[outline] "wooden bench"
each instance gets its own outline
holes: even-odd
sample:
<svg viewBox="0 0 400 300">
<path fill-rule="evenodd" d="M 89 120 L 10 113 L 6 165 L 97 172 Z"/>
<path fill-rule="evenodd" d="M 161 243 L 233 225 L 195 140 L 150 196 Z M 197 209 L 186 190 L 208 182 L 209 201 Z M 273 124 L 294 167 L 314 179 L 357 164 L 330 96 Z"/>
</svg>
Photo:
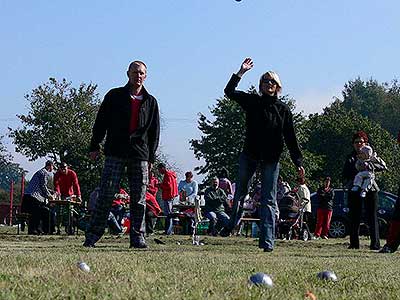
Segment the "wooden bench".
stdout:
<svg viewBox="0 0 400 300">
<path fill-rule="evenodd" d="M 240 219 L 239 226 L 243 225 L 243 226 L 245 230 L 245 237 L 247 238 L 248 236 L 249 226 L 256 222 L 260 221 L 260 219 L 259 218 L 243 217 Z"/>
</svg>

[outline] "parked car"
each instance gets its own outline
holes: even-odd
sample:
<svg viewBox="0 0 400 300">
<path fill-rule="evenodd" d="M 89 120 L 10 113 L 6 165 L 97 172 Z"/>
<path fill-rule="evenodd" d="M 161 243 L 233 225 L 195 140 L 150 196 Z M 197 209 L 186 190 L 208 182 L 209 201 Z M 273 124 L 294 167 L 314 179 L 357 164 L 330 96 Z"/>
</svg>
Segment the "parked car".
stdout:
<svg viewBox="0 0 400 300">
<path fill-rule="evenodd" d="M 339 237 L 344 237 L 349 234 L 349 226 L 350 222 L 349 217 L 348 199 L 347 192 L 343 189 L 335 189 L 334 205 L 333 210 L 329 233 L 329 236 L 334 238 Z M 391 193 L 383 191 L 379 191 L 379 200 L 377 212 L 379 225 L 380 236 L 385 237 L 392 214 L 394 210 L 395 204 L 398 197 Z M 310 228 L 314 229 L 316 220 L 316 212 L 318 205 L 316 193 L 312 193 L 311 197 L 313 220 L 310 221 Z M 361 221 L 360 234 L 368 234 L 368 226 L 363 213 Z"/>
</svg>

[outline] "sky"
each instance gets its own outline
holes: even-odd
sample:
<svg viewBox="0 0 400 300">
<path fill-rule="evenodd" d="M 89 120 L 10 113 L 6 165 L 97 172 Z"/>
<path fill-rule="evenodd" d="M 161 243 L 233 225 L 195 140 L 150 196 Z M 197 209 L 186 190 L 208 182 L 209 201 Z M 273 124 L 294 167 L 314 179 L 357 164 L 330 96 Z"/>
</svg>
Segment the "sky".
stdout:
<svg viewBox="0 0 400 300">
<path fill-rule="evenodd" d="M 209 107 L 215 105 L 232 73 L 237 71 L 245 56 L 254 59 L 254 68 L 244 76 L 239 86 L 242 91 L 257 83 L 260 75 L 269 69 L 279 73 L 283 86 L 283 92 L 296 100 L 297 110 L 306 114 L 319 112 L 333 101 L 333 97 L 340 97 L 345 83 L 358 77 L 364 80 L 372 78 L 382 82 L 398 79 L 400 68 L 399 52 L 400 0 L 341 0 L 331 1 L 311 0 L 307 1 L 293 0 L 270 1 L 266 0 L 161 0 L 92 1 L 0 0 L 0 67 L 0 135 L 6 135 L 8 126 L 14 129 L 21 126 L 16 115 L 28 113 L 28 103 L 23 96 L 53 77 L 59 80 L 65 78 L 77 87 L 81 82 L 97 84 L 101 98 L 109 89 L 126 84 L 126 68 L 132 60 L 141 59 L 148 65 L 148 75 L 145 86 L 158 100 L 164 124 L 161 136 L 161 149 L 183 173 L 201 164 L 190 149 L 189 140 L 199 138 L 201 133 L 197 128 L 198 112 L 209 114 Z M 16 162 L 29 171 L 28 178 L 43 165 L 44 158 L 34 162 L 16 152 L 11 140 L 5 137 L 3 141 Z"/>
</svg>

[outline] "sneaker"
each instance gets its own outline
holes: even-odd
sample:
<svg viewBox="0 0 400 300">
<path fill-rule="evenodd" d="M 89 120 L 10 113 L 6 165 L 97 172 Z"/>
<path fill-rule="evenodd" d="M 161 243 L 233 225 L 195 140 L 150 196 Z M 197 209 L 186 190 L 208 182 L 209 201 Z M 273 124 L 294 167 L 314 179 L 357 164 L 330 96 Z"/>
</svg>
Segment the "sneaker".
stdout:
<svg viewBox="0 0 400 300">
<path fill-rule="evenodd" d="M 270 248 L 264 248 L 264 250 L 262 251 L 267 252 L 271 252 L 274 250 Z"/>
<path fill-rule="evenodd" d="M 328 236 L 322 236 L 322 239 L 328 240 L 329 239 Z"/>
<path fill-rule="evenodd" d="M 310 238 L 313 240 L 319 240 L 320 238 L 320 236 L 314 235 Z"/>
<path fill-rule="evenodd" d="M 381 253 L 393 253 L 393 250 L 389 247 L 386 245 L 382 246 L 384 247 L 378 252 Z"/>
<path fill-rule="evenodd" d="M 130 248 L 136 248 L 143 249 L 148 248 L 148 247 L 143 236 L 135 236 L 134 238 L 133 236 L 130 246 Z"/>
<path fill-rule="evenodd" d="M 362 198 L 365 198 L 366 196 L 366 191 L 362 191 L 360 194 L 361 199 Z"/>
</svg>

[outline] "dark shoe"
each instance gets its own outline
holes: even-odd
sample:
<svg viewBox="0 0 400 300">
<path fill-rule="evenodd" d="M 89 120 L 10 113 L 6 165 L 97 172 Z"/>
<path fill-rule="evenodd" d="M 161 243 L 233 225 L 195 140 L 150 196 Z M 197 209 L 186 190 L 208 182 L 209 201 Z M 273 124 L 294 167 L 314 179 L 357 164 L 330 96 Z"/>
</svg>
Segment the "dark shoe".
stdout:
<svg viewBox="0 0 400 300">
<path fill-rule="evenodd" d="M 359 249 L 359 246 L 350 245 L 348 248 L 349 249 Z"/>
<path fill-rule="evenodd" d="M 271 252 L 274 250 L 270 248 L 264 248 L 264 250 L 262 251 L 267 252 Z"/>
<path fill-rule="evenodd" d="M 384 245 L 384 247 L 378 252 L 381 253 L 392 253 L 394 252 L 391 248 L 386 245 Z"/>
<path fill-rule="evenodd" d="M 144 236 L 135 236 L 137 237 L 133 237 L 131 242 L 130 247 L 131 248 L 145 249 L 148 248 L 148 247 L 143 237 Z"/>
<path fill-rule="evenodd" d="M 370 246 L 370 250 L 380 250 L 380 247 L 378 246 Z"/>
<path fill-rule="evenodd" d="M 95 248 L 95 245 L 86 241 L 85 241 L 83 245 L 83 247 L 90 248 Z"/>
<path fill-rule="evenodd" d="M 220 236 L 223 237 L 229 237 L 231 234 L 231 230 L 228 229 L 224 227 L 220 232 Z"/>
</svg>

